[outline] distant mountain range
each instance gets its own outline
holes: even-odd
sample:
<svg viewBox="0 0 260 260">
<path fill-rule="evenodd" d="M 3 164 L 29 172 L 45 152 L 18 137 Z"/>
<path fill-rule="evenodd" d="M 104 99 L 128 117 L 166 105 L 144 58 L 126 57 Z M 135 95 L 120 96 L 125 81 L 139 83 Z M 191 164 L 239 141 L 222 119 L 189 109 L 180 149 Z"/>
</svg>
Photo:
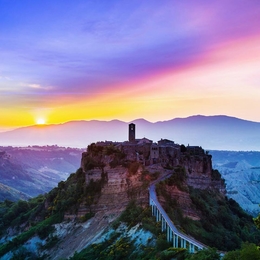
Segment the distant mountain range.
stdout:
<svg viewBox="0 0 260 260">
<path fill-rule="evenodd" d="M 199 145 L 206 149 L 217 150 L 251 150 L 260 151 L 260 123 L 240 119 L 226 116 L 204 116 L 198 115 L 185 118 L 176 118 L 171 120 L 152 123 L 143 119 L 139 119 L 132 121 L 136 126 L 136 138 L 146 137 L 154 141 L 164 138 L 172 140 L 179 144 L 190 145 Z M 0 144 L 4 146 L 9 145 L 16 146 L 39 145 L 52 145 L 56 144 L 60 146 L 75 147 L 86 147 L 92 142 L 108 140 L 113 141 L 124 141 L 128 139 L 128 122 L 118 121 L 120 120 L 104 121 L 90 120 L 92 121 L 73 121 L 62 124 L 54 125 L 40 125 L 25 127 L 6 132 L 0 133 Z"/>
</svg>

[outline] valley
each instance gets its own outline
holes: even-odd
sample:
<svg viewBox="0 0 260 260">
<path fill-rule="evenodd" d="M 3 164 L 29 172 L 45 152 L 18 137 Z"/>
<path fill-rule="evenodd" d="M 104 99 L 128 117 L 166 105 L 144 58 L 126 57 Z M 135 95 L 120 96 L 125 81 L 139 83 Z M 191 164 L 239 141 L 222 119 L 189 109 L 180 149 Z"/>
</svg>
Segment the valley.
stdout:
<svg viewBox="0 0 260 260">
<path fill-rule="evenodd" d="M 170 248 L 172 243 L 161 228 L 163 224 L 155 218 L 149 205 L 149 194 L 148 189 L 155 179 L 159 182 L 156 186 L 156 196 L 168 215 L 181 232 L 192 237 L 208 246 L 216 246 L 218 250 L 227 251 L 238 249 L 242 241 L 249 241 L 256 244 L 260 238 L 260 234 L 253 222 L 252 217 L 246 214 L 234 200 L 226 198 L 226 185 L 220 173 L 212 168 L 212 155 L 198 146 L 189 146 L 179 145 L 168 139 L 162 139 L 156 143 L 146 138 L 140 139 L 135 138 L 134 126 L 130 124 L 129 129 L 129 141 L 112 143 L 108 141 L 92 143 L 81 156 L 80 168 L 74 173 L 70 174 L 66 180 L 61 180 L 56 187 L 44 194 L 25 202 L 19 201 L 18 204 L 7 201 L 1 202 L 0 213 L 2 235 L 0 249 L 0 254 L 3 260 L 22 253 L 26 256 L 32 256 L 37 259 L 81 259 L 79 255 L 93 259 L 103 251 L 105 260 L 111 254 L 138 259 L 145 259 L 145 251 L 150 249 L 149 260 L 155 256 L 174 255 L 180 259 L 189 259 L 187 249 Z M 163 181 L 165 175 L 170 176 Z M 120 252 L 120 247 L 126 249 Z"/>
<path fill-rule="evenodd" d="M 0 186 L 0 196 L 2 193 L 2 200 L 6 199 L 17 200 L 37 196 L 37 195 L 46 193 L 56 186 L 59 181 L 66 180 L 70 173 L 75 172 L 79 167 L 81 155 L 84 149 L 60 147 L 56 146 L 42 146 L 14 147 L 9 146 L 7 147 L 0 147 L 0 184 L 5 186 Z"/>
<path fill-rule="evenodd" d="M 259 214 L 260 210 L 259 203 L 260 205 L 260 152 L 250 151 L 246 152 L 240 151 L 209 151 L 212 156 L 213 168 L 218 169 L 222 176 L 225 180 L 227 192 L 227 196 L 237 201 L 242 208 L 251 215 L 256 216 Z"/>
</svg>

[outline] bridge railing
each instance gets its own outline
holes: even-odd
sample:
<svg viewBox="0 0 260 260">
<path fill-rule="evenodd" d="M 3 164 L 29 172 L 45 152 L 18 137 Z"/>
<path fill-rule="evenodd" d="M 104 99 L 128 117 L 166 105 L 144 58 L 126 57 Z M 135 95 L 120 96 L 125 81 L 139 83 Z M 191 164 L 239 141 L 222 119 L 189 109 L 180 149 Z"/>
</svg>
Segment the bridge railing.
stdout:
<svg viewBox="0 0 260 260">
<path fill-rule="evenodd" d="M 163 232 L 166 232 L 167 236 L 167 241 L 173 243 L 173 247 L 176 248 L 185 248 L 189 250 L 189 252 L 193 253 L 204 248 L 208 248 L 206 246 L 193 238 L 179 231 L 174 224 L 165 211 L 162 207 L 157 198 L 156 192 L 155 189 L 155 184 L 157 183 L 153 183 L 150 187 L 149 189 L 150 205 L 152 208 L 152 215 L 156 217 L 156 222 L 160 221 L 161 223 L 161 228 Z M 163 180 L 161 179 L 156 182 Z"/>
</svg>

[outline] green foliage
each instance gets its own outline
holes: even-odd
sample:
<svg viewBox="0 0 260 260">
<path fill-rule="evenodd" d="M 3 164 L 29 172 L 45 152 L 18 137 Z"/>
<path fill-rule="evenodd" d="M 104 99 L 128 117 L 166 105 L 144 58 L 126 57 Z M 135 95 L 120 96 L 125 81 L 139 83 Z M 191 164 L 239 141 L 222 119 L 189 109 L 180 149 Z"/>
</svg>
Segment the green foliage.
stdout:
<svg viewBox="0 0 260 260">
<path fill-rule="evenodd" d="M 116 166 L 123 165 L 126 154 L 121 151 L 113 145 L 106 146 L 98 145 L 94 143 L 92 143 L 92 144 L 88 146 L 86 156 L 84 156 L 84 167 L 85 171 L 93 169 L 97 167 L 103 169 L 105 165 L 102 161 L 103 156 L 110 156 L 112 159 L 109 164 L 111 168 L 115 168 Z"/>
<path fill-rule="evenodd" d="M 93 143 L 87 147 L 87 152 L 93 157 L 100 155 L 103 153 L 104 146 L 98 145 L 97 145 L 94 143 Z"/>
<path fill-rule="evenodd" d="M 228 199 L 216 191 L 210 190 L 205 190 L 193 189 L 189 186 L 190 197 L 193 203 L 194 209 L 197 211 L 201 218 L 198 222 L 191 219 L 184 217 L 180 208 L 176 200 L 172 199 L 169 193 L 167 193 L 166 185 L 175 185 L 174 174 L 169 179 L 157 184 L 156 190 L 158 195 L 165 197 L 164 209 L 176 225 L 186 233 L 189 234 L 208 246 L 215 247 L 223 251 L 228 251 L 240 248 L 242 241 L 248 241 L 252 243 L 257 243 L 260 239 L 260 231 L 257 230 L 253 222 L 252 217 L 245 213 L 237 203 L 232 199 Z"/>
<path fill-rule="evenodd" d="M 248 241 L 254 243 L 260 240 L 260 233 L 253 224 L 252 217 L 246 214 L 234 200 L 225 198 L 224 200 L 216 191 L 211 191 L 191 189 L 190 196 L 195 207 L 201 214 L 201 219 L 199 222 L 190 220 L 188 225 L 184 226 L 184 230 L 207 245 L 216 247 L 220 250 L 227 251 L 239 248 L 243 241 Z"/>
<path fill-rule="evenodd" d="M 53 247 L 57 244 L 59 240 L 58 237 L 51 234 L 46 240 L 46 243 L 42 246 L 41 247 L 42 250 L 49 249 Z"/>
<path fill-rule="evenodd" d="M 34 235 L 37 235 L 43 239 L 49 236 L 54 230 L 53 224 L 61 222 L 63 220 L 64 212 L 76 213 L 80 204 L 85 202 L 89 207 L 100 194 L 104 180 L 105 179 L 95 182 L 92 179 L 88 186 L 86 186 L 85 178 L 85 174 L 81 168 L 75 173 L 70 175 L 68 179 L 59 183 L 57 187 L 44 196 L 42 195 L 32 199 L 27 202 L 25 201 L 21 201 L 14 203 L 7 201 L 0 203 L 0 224 L 2 233 L 9 225 L 18 226 L 24 223 L 31 227 L 28 230 L 13 238 L 14 239 L 0 246 L 0 257 L 11 250 L 13 251 L 18 248 Z M 86 220 L 94 215 L 91 211 L 87 214 L 86 214 L 83 220 Z M 56 242 L 55 237 L 49 241 L 49 246 Z M 46 209 L 46 204 L 49 207 Z"/>
<path fill-rule="evenodd" d="M 93 216 L 93 214 L 91 211 L 91 206 L 99 197 L 101 193 L 101 190 L 105 182 L 105 174 L 103 174 L 101 179 L 96 181 L 90 180 L 89 184 L 86 186 L 85 174 L 80 167 L 77 172 L 69 177 L 66 182 L 59 183 L 58 188 L 54 189 L 48 194 L 49 210 L 49 214 L 53 214 L 57 212 L 64 214 L 65 212 L 69 212 L 72 214 L 76 214 L 79 207 L 82 202 L 88 207 L 90 211 L 90 215 Z M 87 219 L 91 216 L 87 216 L 83 219 Z"/>
<path fill-rule="evenodd" d="M 134 162 L 130 162 L 128 166 L 128 170 L 130 174 L 131 175 L 135 175 L 137 172 L 140 166 L 139 162 L 135 161 Z"/>
<path fill-rule="evenodd" d="M 48 218 L 43 221 L 38 223 L 34 226 L 33 226 L 28 230 L 24 232 L 17 236 L 7 243 L 0 246 L 0 257 L 10 251 L 13 251 L 18 248 L 34 235 L 38 235 L 42 237 L 43 238 L 47 236 L 52 231 L 50 228 L 53 224 L 58 223 L 62 220 L 62 217 L 59 213 Z"/>
<path fill-rule="evenodd" d="M 117 233 L 112 233 L 109 239 L 99 244 L 93 244 L 80 252 L 81 253 L 75 253 L 73 257 L 69 258 L 71 260 L 81 260 L 85 259 L 92 260 L 96 259 L 103 260 L 115 260 L 128 259 L 127 256 L 129 256 L 134 249 L 134 243 L 127 238 L 123 237 L 119 238 Z"/>
<path fill-rule="evenodd" d="M 99 160 L 94 159 L 92 156 L 88 156 L 84 157 L 84 167 L 85 171 L 91 170 L 95 168 L 102 168 L 100 169 L 104 168 L 105 164 L 103 163 Z"/>
<path fill-rule="evenodd" d="M 159 251 L 162 251 L 168 249 L 170 247 L 170 243 L 169 242 L 168 243 L 166 239 L 166 235 L 165 233 L 163 234 L 159 234 L 157 237 L 156 242 L 156 246 Z"/>
<path fill-rule="evenodd" d="M 13 255 L 10 260 L 22 260 L 26 259 L 27 260 L 32 260 L 39 259 L 35 254 L 29 251 L 24 247 L 20 247 L 18 250 L 13 253 Z"/>
<path fill-rule="evenodd" d="M 260 260 L 260 251 L 255 244 L 249 243 L 243 243 L 241 249 L 233 251 L 231 251 L 225 254 L 225 255 L 223 258 L 223 260 Z"/>
<path fill-rule="evenodd" d="M 149 245 L 150 242 L 145 246 L 136 247 L 135 240 L 131 241 L 129 237 L 122 237 L 119 233 L 113 232 L 110 237 L 103 242 L 98 244 L 93 244 L 80 252 L 73 254 L 75 255 L 69 259 L 71 260 L 81 260 L 86 259 L 91 260 L 98 259 L 105 260 L 109 259 L 114 260 L 114 259 L 145 260 L 159 260 L 157 259 L 166 260 L 175 259 L 184 260 L 185 249 L 175 249 L 169 246 L 171 245 L 166 240 L 166 235 L 161 233 L 161 226 L 160 222 L 155 222 L 155 218 L 151 216 L 151 208 L 143 208 L 139 206 L 133 201 L 132 201 L 114 224 L 114 228 L 117 228 L 121 221 L 127 224 L 129 228 L 139 223 L 141 227 L 150 231 L 156 235 L 157 239 L 155 244 Z"/>
<path fill-rule="evenodd" d="M 118 149 L 113 146 L 112 147 L 108 146 L 107 148 L 106 146 L 106 150 L 108 149 L 109 152 L 106 152 L 108 156 L 109 155 L 113 158 L 110 162 L 109 164 L 111 168 L 114 168 L 120 165 L 124 165 L 125 164 L 125 160 L 126 154 L 122 152 Z"/>
<path fill-rule="evenodd" d="M 44 207 L 44 203 L 45 199 L 43 195 L 39 195 L 39 196 L 28 201 L 19 201 L 15 203 L 7 200 L 3 202 L 0 203 L 0 232 L 3 234 L 6 229 L 10 226 L 14 227 L 15 226 L 21 225 L 21 224 L 30 221 L 32 224 L 37 215 L 39 219 L 44 219 L 45 215 L 46 215 L 46 211 Z"/>
<path fill-rule="evenodd" d="M 220 260 L 220 255 L 215 248 L 207 248 L 209 249 L 205 249 L 201 250 L 194 254 L 190 254 L 184 259 L 187 260 Z"/>
<path fill-rule="evenodd" d="M 187 175 L 186 171 L 184 167 L 176 167 L 175 166 L 174 171 L 170 178 L 167 178 L 163 183 L 162 181 L 162 186 L 164 185 L 173 186 L 177 186 L 179 190 L 186 191 L 188 190 L 184 184 L 185 180 L 187 179 Z"/>
<path fill-rule="evenodd" d="M 130 227 L 134 226 L 138 223 L 141 222 L 142 218 L 143 208 L 139 206 L 137 206 L 135 201 L 131 201 L 128 205 L 124 212 L 121 215 L 119 219 L 121 221 L 127 223 Z"/>
<path fill-rule="evenodd" d="M 260 229 L 260 214 L 255 218 L 253 220 L 257 228 Z"/>
<path fill-rule="evenodd" d="M 213 171 L 212 169 L 211 177 L 213 181 L 218 181 L 222 180 L 221 175 L 218 170 L 214 169 Z"/>
<path fill-rule="evenodd" d="M 85 222 L 89 219 L 93 217 L 94 217 L 95 214 L 92 212 L 88 212 L 90 213 L 87 213 L 82 217 L 80 219 L 81 222 Z"/>
<path fill-rule="evenodd" d="M 109 145 L 109 146 L 104 147 L 104 155 L 109 155 L 107 156 L 114 155 L 120 160 L 120 159 L 124 159 L 126 156 L 127 155 L 113 145 Z"/>
<path fill-rule="evenodd" d="M 186 149 L 185 145 L 182 144 L 180 147 L 182 153 L 186 152 L 187 151 L 187 147 Z"/>
<path fill-rule="evenodd" d="M 174 219 L 174 224 L 177 226 L 185 225 L 188 224 L 184 221 L 186 220 L 183 216 L 182 212 L 179 206 L 177 201 L 171 197 L 169 193 L 168 194 L 165 188 L 165 184 L 166 183 L 162 182 L 156 185 L 156 192 L 159 196 L 163 196 L 165 199 L 164 208 L 168 215 L 173 221 Z"/>
</svg>

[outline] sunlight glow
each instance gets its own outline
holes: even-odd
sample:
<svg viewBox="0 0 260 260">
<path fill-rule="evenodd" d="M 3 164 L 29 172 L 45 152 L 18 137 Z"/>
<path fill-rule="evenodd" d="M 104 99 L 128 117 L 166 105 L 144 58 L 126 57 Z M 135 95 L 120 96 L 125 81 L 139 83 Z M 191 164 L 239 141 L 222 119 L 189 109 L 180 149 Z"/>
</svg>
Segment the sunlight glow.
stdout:
<svg viewBox="0 0 260 260">
<path fill-rule="evenodd" d="M 42 125 L 46 124 L 46 123 L 45 119 L 41 118 L 39 118 L 39 120 L 38 118 L 36 122 L 37 124 L 38 125 Z"/>
</svg>

